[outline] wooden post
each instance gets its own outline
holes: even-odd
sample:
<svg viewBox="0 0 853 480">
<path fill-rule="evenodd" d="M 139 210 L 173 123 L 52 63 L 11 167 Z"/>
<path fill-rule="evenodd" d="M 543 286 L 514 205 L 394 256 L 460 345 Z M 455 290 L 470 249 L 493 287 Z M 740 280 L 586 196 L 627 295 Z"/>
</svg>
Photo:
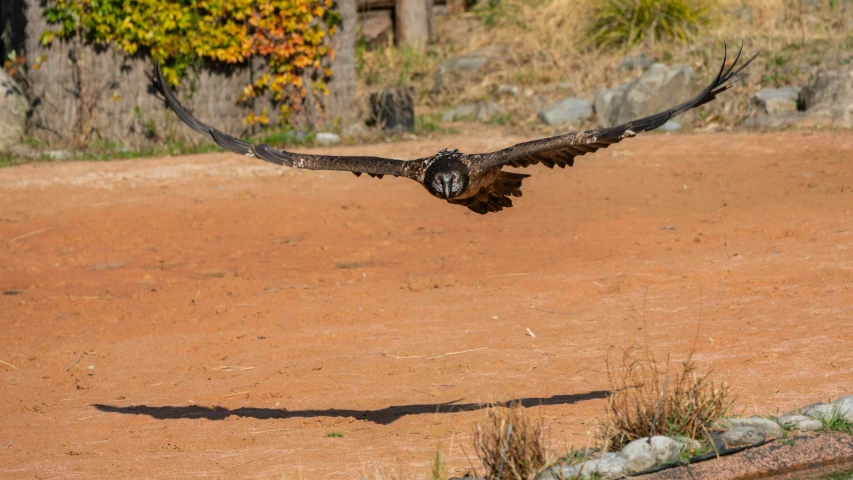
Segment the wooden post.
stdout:
<svg viewBox="0 0 853 480">
<path fill-rule="evenodd" d="M 427 11 L 427 2 L 424 0 L 395 0 L 395 42 L 398 47 L 409 46 L 418 48 L 425 46 L 429 39 L 429 19 Z"/>
<path fill-rule="evenodd" d="M 343 21 L 332 40 L 336 55 L 331 67 L 333 76 L 329 84 L 329 96 L 326 102 L 326 123 L 331 126 L 337 123 L 346 125 L 356 116 L 352 108 L 356 87 L 355 57 L 356 27 L 357 14 L 356 9 L 356 0 L 338 0 L 337 5 Z"/>
</svg>

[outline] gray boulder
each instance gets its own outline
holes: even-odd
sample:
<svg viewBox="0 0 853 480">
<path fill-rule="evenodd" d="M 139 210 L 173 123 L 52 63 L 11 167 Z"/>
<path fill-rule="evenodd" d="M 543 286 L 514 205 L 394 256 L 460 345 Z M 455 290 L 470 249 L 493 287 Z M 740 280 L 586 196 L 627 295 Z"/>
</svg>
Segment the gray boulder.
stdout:
<svg viewBox="0 0 853 480">
<path fill-rule="evenodd" d="M 442 92 L 459 92 L 474 82 L 481 80 L 483 75 L 489 70 L 489 66 L 495 65 L 505 59 L 509 47 L 505 45 L 491 45 L 462 55 L 449 58 L 439 66 L 434 76 L 431 93 L 435 95 Z"/>
<path fill-rule="evenodd" d="M 593 115 L 593 104 L 584 99 L 573 97 L 569 97 L 547 106 L 538 113 L 539 120 L 548 125 L 553 126 L 568 124 L 578 124 L 592 117 Z"/>
<path fill-rule="evenodd" d="M 750 426 L 743 426 L 733 428 L 725 432 L 722 436 L 722 438 L 727 446 L 734 447 L 757 444 L 765 441 L 766 437 L 763 431 L 758 428 Z"/>
<path fill-rule="evenodd" d="M 669 66 L 658 63 L 649 67 L 642 76 L 629 83 L 616 88 L 613 92 L 602 92 L 596 110 L 600 126 L 606 128 L 650 115 L 664 110 L 695 95 L 701 87 L 696 81 L 694 70 L 685 66 Z M 683 124 L 692 123 L 691 111 L 682 115 L 679 119 Z"/>
<path fill-rule="evenodd" d="M 614 99 L 621 98 L 629 84 L 623 84 L 614 88 L 599 91 L 595 97 L 593 105 L 594 105 L 594 111 L 598 118 L 600 125 L 602 122 L 601 118 L 609 118 L 613 115 L 614 107 Z"/>
<path fill-rule="evenodd" d="M 815 404 L 808 406 L 803 409 L 802 414 L 808 417 L 819 420 L 828 420 L 836 416 L 841 417 L 848 421 L 853 421 L 853 402 L 845 401 L 846 402 L 826 404 L 824 403 Z"/>
<path fill-rule="evenodd" d="M 504 111 L 503 107 L 495 102 L 481 102 L 470 104 L 462 104 L 447 110 L 442 113 L 442 122 L 449 122 L 467 120 L 486 121 Z"/>
<path fill-rule="evenodd" d="M 808 85 L 801 90 L 799 98 L 805 108 L 810 120 L 816 123 L 845 128 L 853 128 L 853 67 L 849 66 L 845 68 L 819 71 L 809 80 Z"/>
<path fill-rule="evenodd" d="M 626 462 L 629 472 L 633 473 L 647 469 L 657 465 L 660 465 L 677 461 L 684 446 L 683 444 L 671 438 L 664 436 L 652 436 L 651 440 L 647 437 L 635 440 L 626 445 L 619 454 Z"/>
<path fill-rule="evenodd" d="M 29 104 L 20 87 L 4 70 L 0 69 L 0 152 L 6 152 L 14 145 L 20 143 L 24 136 Z"/>
<path fill-rule="evenodd" d="M 786 87 L 778 89 L 770 88 L 766 88 L 759 91 L 751 97 L 751 101 L 752 105 L 758 108 L 761 113 L 771 115 L 781 113 L 787 113 L 796 112 L 799 95 L 801 89 L 796 87 Z"/>
<path fill-rule="evenodd" d="M 717 430 L 729 430 L 733 428 L 748 426 L 758 428 L 764 433 L 766 438 L 771 439 L 784 437 L 784 430 L 777 422 L 761 417 L 751 417 L 749 418 L 731 418 L 718 420 L 713 423 L 712 427 Z"/>
<path fill-rule="evenodd" d="M 746 119 L 744 124 L 747 128 L 775 130 L 797 125 L 803 122 L 806 118 L 803 114 L 796 112 L 780 113 L 770 115 L 766 114 L 762 114 Z"/>
<path fill-rule="evenodd" d="M 547 469 L 536 476 L 535 480 L 554 480 L 573 479 L 594 478 L 602 480 L 611 480 L 621 478 L 629 474 L 628 465 L 625 459 L 614 453 L 608 452 L 599 458 L 595 458 L 573 465 L 555 466 Z"/>
</svg>

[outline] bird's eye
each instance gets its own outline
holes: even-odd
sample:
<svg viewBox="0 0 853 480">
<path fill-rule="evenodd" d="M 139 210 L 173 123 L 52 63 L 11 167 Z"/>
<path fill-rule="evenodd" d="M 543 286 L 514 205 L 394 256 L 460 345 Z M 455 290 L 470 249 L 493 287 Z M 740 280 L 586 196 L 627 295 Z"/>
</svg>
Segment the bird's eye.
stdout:
<svg viewBox="0 0 853 480">
<path fill-rule="evenodd" d="M 453 175 L 451 179 L 451 183 L 456 183 L 457 181 L 457 176 L 455 175 Z"/>
</svg>

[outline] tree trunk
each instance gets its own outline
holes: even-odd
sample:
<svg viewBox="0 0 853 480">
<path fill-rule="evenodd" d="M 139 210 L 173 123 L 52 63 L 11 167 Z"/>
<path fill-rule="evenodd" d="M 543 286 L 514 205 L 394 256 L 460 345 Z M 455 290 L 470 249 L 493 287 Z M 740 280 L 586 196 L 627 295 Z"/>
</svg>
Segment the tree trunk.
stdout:
<svg viewBox="0 0 853 480">
<path fill-rule="evenodd" d="M 427 11 L 427 2 L 424 0 L 396 0 L 395 7 L 395 42 L 398 47 L 406 46 L 419 47 L 425 46 L 429 38 L 429 17 Z"/>
<path fill-rule="evenodd" d="M 326 102 L 326 122 L 328 126 L 345 125 L 352 121 L 356 114 L 353 104 L 356 88 L 355 56 L 356 26 L 357 15 L 356 8 L 356 0 L 337 0 L 337 6 L 342 18 L 342 22 L 332 40 L 335 51 L 335 58 L 332 64 L 332 78 L 329 84 L 329 96 Z"/>
</svg>

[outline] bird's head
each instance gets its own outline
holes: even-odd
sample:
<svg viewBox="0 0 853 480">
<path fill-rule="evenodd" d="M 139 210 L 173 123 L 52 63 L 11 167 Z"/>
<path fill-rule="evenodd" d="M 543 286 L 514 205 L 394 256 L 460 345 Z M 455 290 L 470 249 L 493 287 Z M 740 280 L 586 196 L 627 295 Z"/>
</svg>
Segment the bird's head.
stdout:
<svg viewBox="0 0 853 480">
<path fill-rule="evenodd" d="M 425 172 L 424 181 L 424 185 L 431 194 L 439 198 L 446 199 L 452 199 L 457 197 L 467 190 L 469 182 L 468 170 L 467 166 L 454 155 L 442 155 L 441 153 L 430 163 Z"/>
</svg>

